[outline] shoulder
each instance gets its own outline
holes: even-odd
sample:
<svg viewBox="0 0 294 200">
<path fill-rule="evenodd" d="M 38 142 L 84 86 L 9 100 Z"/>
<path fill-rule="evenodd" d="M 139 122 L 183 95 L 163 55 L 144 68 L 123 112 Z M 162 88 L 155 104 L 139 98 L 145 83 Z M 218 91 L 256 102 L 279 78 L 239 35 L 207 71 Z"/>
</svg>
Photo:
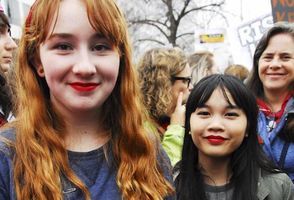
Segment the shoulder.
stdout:
<svg viewBox="0 0 294 200">
<path fill-rule="evenodd" d="M 285 113 L 294 113 L 294 97 L 291 97 L 288 101 L 285 108 Z"/>
<path fill-rule="evenodd" d="M 160 143 L 158 141 L 157 147 L 158 145 L 158 150 L 157 159 L 159 163 L 159 164 L 161 167 L 162 168 L 171 172 L 172 168 L 170 160 L 167 154 Z"/>
<path fill-rule="evenodd" d="M 13 168 L 13 150 L 12 145 L 15 140 L 15 135 L 14 130 L 10 129 L 5 129 L 0 132 L 0 199 L 10 199 L 9 196 L 13 196 L 12 188 L 13 182 L 12 174 Z"/>
<path fill-rule="evenodd" d="M 289 185 L 293 185 L 293 184 L 291 180 L 288 176 L 287 174 L 283 173 L 276 173 L 262 172 L 262 173 L 261 177 L 264 178 L 262 179 L 268 183 L 280 185 L 292 183 Z"/>
<path fill-rule="evenodd" d="M 164 175 L 167 180 L 173 184 L 172 171 L 172 166 L 169 158 L 167 154 L 160 143 L 158 143 L 158 149 L 157 160 L 158 164 Z"/>
<path fill-rule="evenodd" d="M 0 132 L 0 152 L 4 153 L 5 154 L 11 154 L 12 152 L 12 147 L 15 141 L 15 130 L 12 128 L 8 128 L 6 129 L 2 129 Z"/>
<path fill-rule="evenodd" d="M 15 134 L 13 129 L 4 129 L 6 130 L 1 130 L 0 135 L 0 173 L 7 168 L 11 167 L 11 164 L 13 159 L 14 153 L 13 148 L 13 144 L 15 140 Z"/>
<path fill-rule="evenodd" d="M 294 198 L 294 186 L 291 180 L 286 173 L 273 173 L 265 172 L 263 171 L 259 179 L 259 184 L 258 182 L 259 190 L 259 195 L 263 195 L 265 196 L 267 195 L 269 199 L 280 200 L 289 200 Z M 264 199 L 262 198 L 261 198 L 259 199 Z"/>
</svg>

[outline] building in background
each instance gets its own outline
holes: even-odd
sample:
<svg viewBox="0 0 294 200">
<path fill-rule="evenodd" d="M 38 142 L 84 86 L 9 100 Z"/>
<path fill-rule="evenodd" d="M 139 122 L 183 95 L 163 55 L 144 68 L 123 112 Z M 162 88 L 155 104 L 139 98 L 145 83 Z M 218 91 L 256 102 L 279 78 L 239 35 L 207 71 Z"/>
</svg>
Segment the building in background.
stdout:
<svg viewBox="0 0 294 200">
<path fill-rule="evenodd" d="M 11 29 L 12 37 L 16 39 L 20 38 L 22 26 L 24 22 L 24 20 L 30 8 L 30 5 L 35 1 L 33 0 L 0 0 L 1 3 L 4 9 L 5 14 L 8 16 L 11 24 Z"/>
</svg>

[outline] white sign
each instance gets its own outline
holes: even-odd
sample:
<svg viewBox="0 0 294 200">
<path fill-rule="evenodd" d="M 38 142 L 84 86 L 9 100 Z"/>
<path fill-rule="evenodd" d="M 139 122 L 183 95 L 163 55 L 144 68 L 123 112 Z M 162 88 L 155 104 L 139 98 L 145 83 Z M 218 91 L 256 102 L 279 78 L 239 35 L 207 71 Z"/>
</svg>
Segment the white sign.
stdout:
<svg viewBox="0 0 294 200">
<path fill-rule="evenodd" d="M 273 18 L 271 14 L 267 15 L 266 15 L 254 20 L 242 25 L 243 26 L 238 27 L 237 32 L 238 30 L 238 36 L 240 40 L 241 46 L 244 47 L 248 48 L 249 51 L 251 56 L 253 56 L 256 46 L 258 42 L 262 36 L 269 28 L 273 26 Z"/>
</svg>

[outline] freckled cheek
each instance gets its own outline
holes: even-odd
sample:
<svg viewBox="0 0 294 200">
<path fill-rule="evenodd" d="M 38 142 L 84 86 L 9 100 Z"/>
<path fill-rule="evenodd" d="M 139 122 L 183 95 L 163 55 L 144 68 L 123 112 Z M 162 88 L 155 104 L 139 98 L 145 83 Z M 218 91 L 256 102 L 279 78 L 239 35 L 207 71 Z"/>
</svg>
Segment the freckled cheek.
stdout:
<svg viewBox="0 0 294 200">
<path fill-rule="evenodd" d="M 117 81 L 116 80 L 118 76 L 120 65 L 120 64 L 119 60 L 111 60 L 113 61 L 106 64 L 103 65 L 104 66 L 100 68 L 101 69 L 101 73 L 103 73 L 106 79 L 113 80 Z M 102 65 L 102 64 L 100 65 L 101 67 Z M 99 67 L 99 66 L 98 64 L 98 69 Z"/>
</svg>

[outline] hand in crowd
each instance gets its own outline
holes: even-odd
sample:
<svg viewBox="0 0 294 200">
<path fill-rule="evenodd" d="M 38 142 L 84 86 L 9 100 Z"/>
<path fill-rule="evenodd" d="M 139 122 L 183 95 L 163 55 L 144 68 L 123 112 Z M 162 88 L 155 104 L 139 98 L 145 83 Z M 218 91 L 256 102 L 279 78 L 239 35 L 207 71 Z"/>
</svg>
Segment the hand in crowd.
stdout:
<svg viewBox="0 0 294 200">
<path fill-rule="evenodd" d="M 185 105 L 182 104 L 183 100 L 183 92 L 180 92 L 177 99 L 177 103 L 174 111 L 171 115 L 170 125 L 171 124 L 178 124 L 182 126 L 184 126 L 185 120 L 185 112 L 186 108 Z"/>
</svg>

